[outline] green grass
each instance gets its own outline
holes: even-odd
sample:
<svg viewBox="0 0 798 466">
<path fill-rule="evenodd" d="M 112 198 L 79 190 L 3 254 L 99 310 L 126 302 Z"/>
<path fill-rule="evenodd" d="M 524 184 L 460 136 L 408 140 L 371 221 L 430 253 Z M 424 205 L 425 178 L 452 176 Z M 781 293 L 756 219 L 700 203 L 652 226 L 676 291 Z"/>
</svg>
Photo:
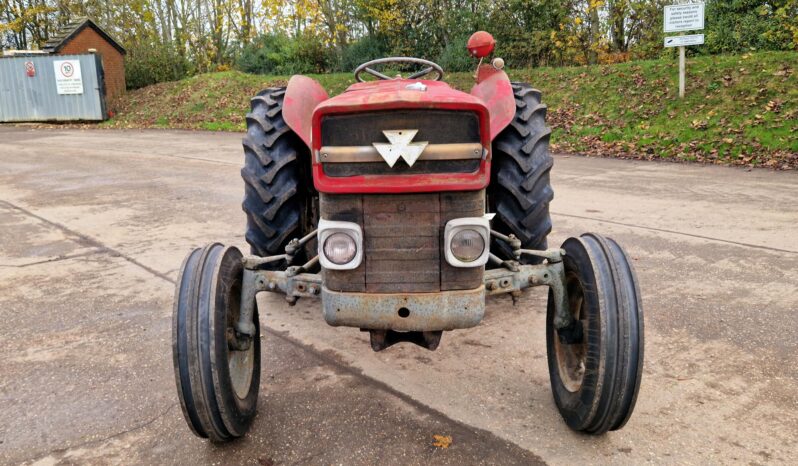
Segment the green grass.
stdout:
<svg viewBox="0 0 798 466">
<path fill-rule="evenodd" d="M 731 56 L 698 57 L 688 60 L 687 96 L 678 100 L 678 68 L 676 60 L 643 61 L 603 66 L 509 70 L 510 79 L 529 82 L 542 91 L 549 110 L 549 122 L 553 129 L 552 142 L 555 150 L 593 155 L 631 158 L 666 159 L 798 169 L 798 69 L 798 52 L 768 52 Z M 229 131 L 243 131 L 250 97 L 265 87 L 285 85 L 288 76 L 261 76 L 229 71 L 196 76 L 175 83 L 165 83 L 130 92 L 120 103 L 118 114 L 103 125 L 111 127 L 163 127 Z M 334 96 L 355 81 L 349 72 L 325 75 L 312 75 Z M 474 84 L 470 73 L 451 73 L 446 78 L 456 88 L 467 90 Z"/>
</svg>

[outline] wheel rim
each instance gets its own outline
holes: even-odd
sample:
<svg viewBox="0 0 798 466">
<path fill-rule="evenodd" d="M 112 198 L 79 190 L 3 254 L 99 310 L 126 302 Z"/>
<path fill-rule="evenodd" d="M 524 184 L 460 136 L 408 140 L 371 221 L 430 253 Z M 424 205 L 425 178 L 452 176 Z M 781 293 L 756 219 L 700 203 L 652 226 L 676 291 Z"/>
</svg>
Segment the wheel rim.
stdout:
<svg viewBox="0 0 798 466">
<path fill-rule="evenodd" d="M 235 337 L 235 324 L 238 320 L 240 309 L 241 285 L 239 280 L 230 289 L 229 294 L 226 300 L 229 304 L 226 323 L 227 327 L 228 347 L 228 352 L 227 356 L 228 368 L 232 386 L 235 393 L 236 397 L 242 400 L 246 398 L 250 390 L 254 371 L 254 347 L 258 342 L 253 341 L 247 350 L 243 351 L 239 350 L 235 350 L 230 341 Z"/>
<path fill-rule="evenodd" d="M 584 379 L 588 347 L 588 324 L 584 310 L 584 290 L 581 282 L 576 274 L 570 271 L 566 275 L 566 291 L 568 295 L 569 311 L 574 319 L 582 321 L 583 337 L 581 343 L 567 344 L 561 343 L 558 333 L 554 339 L 554 346 L 559 376 L 566 390 L 573 393 L 579 391 Z"/>
</svg>

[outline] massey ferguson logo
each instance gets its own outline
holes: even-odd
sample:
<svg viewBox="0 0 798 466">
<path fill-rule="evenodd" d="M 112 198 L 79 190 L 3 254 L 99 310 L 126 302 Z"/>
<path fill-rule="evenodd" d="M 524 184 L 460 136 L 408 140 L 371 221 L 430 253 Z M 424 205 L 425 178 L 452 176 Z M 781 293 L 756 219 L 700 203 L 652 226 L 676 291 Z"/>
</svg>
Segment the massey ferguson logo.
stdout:
<svg viewBox="0 0 798 466">
<path fill-rule="evenodd" d="M 409 166 L 412 166 L 420 156 L 428 144 L 428 142 L 411 142 L 419 130 L 388 130 L 382 131 L 390 143 L 382 143 L 376 142 L 372 144 L 391 168 L 401 156 Z"/>
</svg>

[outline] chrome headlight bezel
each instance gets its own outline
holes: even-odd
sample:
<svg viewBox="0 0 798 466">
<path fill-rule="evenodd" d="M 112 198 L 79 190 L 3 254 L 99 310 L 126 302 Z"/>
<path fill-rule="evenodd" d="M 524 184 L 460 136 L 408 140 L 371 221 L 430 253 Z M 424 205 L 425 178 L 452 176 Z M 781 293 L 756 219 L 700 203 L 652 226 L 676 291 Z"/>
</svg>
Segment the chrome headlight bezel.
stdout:
<svg viewBox="0 0 798 466">
<path fill-rule="evenodd" d="M 318 244 L 317 249 L 321 266 L 330 270 L 353 270 L 360 266 L 363 256 L 363 232 L 361 226 L 353 222 L 335 221 L 320 219 L 317 232 Z M 349 235 L 355 242 L 356 251 L 353 259 L 344 264 L 337 264 L 328 259 L 324 253 L 324 245 L 326 240 L 335 233 L 343 233 Z"/>
<path fill-rule="evenodd" d="M 490 224 L 488 219 L 484 217 L 469 217 L 450 220 L 446 225 L 444 231 L 444 252 L 447 263 L 454 267 L 463 268 L 470 268 L 483 266 L 487 263 L 490 252 Z M 468 229 L 476 230 L 481 236 L 484 242 L 484 248 L 482 254 L 476 260 L 469 262 L 464 262 L 455 257 L 451 249 L 451 243 L 454 236 L 459 232 Z"/>
</svg>

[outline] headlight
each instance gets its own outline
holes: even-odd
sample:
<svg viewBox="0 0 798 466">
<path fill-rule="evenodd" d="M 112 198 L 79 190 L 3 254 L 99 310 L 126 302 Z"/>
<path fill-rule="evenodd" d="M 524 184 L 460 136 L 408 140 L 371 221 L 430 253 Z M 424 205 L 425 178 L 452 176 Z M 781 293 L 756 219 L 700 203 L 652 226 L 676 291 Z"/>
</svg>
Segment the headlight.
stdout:
<svg viewBox="0 0 798 466">
<path fill-rule="evenodd" d="M 332 270 L 351 270 L 357 268 L 362 263 L 362 253 L 363 235 L 361 226 L 353 222 L 334 221 L 320 219 L 318 229 L 319 259 L 322 267 Z"/>
<path fill-rule="evenodd" d="M 326 258 L 335 264 L 342 265 L 349 263 L 355 257 L 357 250 L 357 246 L 354 239 L 348 234 L 343 232 L 336 232 L 328 236 L 324 242 L 323 251 Z"/>
<path fill-rule="evenodd" d="M 444 251 L 447 262 L 454 267 L 476 267 L 485 265 L 488 261 L 490 232 L 489 219 L 482 217 L 454 219 L 446 223 L 444 235 Z"/>
<path fill-rule="evenodd" d="M 478 259 L 482 254 L 485 248 L 485 242 L 481 234 L 477 231 L 473 229 L 462 229 L 453 235 L 450 246 L 451 251 L 455 258 L 463 262 L 469 263 Z"/>
</svg>

